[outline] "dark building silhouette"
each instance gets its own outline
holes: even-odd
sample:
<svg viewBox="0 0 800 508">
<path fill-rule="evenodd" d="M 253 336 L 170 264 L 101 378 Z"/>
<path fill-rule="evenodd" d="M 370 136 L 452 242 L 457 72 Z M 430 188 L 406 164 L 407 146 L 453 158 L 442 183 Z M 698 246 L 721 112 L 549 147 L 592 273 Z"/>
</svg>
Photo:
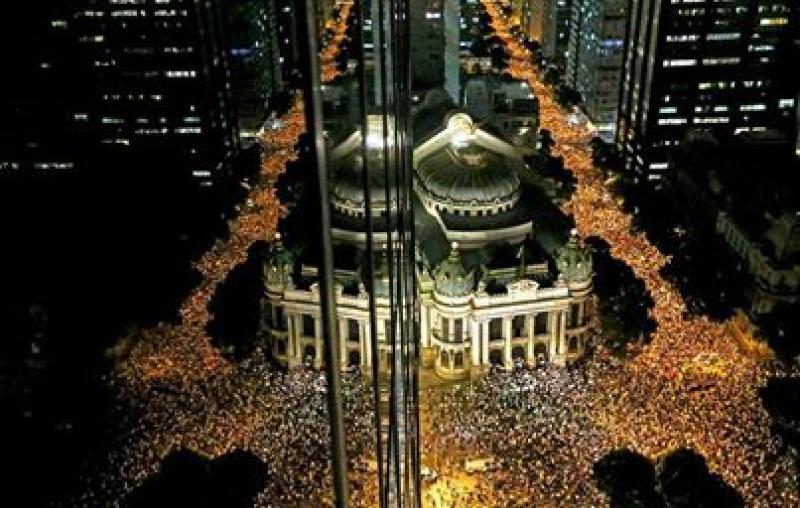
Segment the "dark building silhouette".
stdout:
<svg viewBox="0 0 800 508">
<path fill-rule="evenodd" d="M 12 131 L 0 141 L 0 167 L 9 170 L 68 170 L 88 165 L 96 167 L 115 161 L 129 161 L 134 157 L 139 161 L 162 162 L 178 171 L 187 171 L 207 186 L 228 155 L 236 148 L 237 127 L 231 102 L 230 75 L 224 43 L 222 17 L 217 0 L 76 0 L 21 5 L 12 9 L 8 29 L 23 35 L 12 44 L 3 44 L 6 53 L 21 52 L 8 73 L 12 94 L 5 94 L 9 105 L 3 104 L 13 120 L 2 129 Z"/>
<path fill-rule="evenodd" d="M 793 0 L 734 0 L 723 2 L 681 2 L 661 0 L 631 0 L 622 80 L 617 143 L 624 157 L 626 168 L 645 180 L 658 181 L 671 164 L 668 155 L 672 147 L 679 145 L 688 129 L 708 129 L 720 138 L 751 131 L 775 129 L 791 137 L 796 129 L 796 73 L 793 67 L 797 54 L 793 42 L 798 26 L 797 19 L 798 3 Z"/>
</svg>

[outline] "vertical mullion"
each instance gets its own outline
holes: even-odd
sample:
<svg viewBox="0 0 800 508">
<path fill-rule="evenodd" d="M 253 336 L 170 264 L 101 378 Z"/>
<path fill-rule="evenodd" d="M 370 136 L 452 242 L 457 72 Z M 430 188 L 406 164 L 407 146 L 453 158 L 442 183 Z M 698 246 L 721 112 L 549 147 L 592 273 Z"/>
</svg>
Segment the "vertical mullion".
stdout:
<svg viewBox="0 0 800 508">
<path fill-rule="evenodd" d="M 308 125 L 314 137 L 319 187 L 321 244 L 321 260 L 319 272 L 319 284 L 325 358 L 325 370 L 328 383 L 327 392 L 332 458 L 333 482 L 336 507 L 344 507 L 348 506 L 348 482 L 339 358 L 338 337 L 333 275 L 333 256 L 327 172 L 326 148 L 323 136 L 322 117 L 321 80 L 318 57 L 316 13 L 314 0 L 305 0 L 306 20 L 306 35 L 308 66 L 308 85 L 306 98 L 311 104 L 311 111 L 306 116 Z"/>
<path fill-rule="evenodd" d="M 358 75 L 359 85 L 359 103 L 361 110 L 361 141 L 364 201 L 365 205 L 367 276 L 370 281 L 368 295 L 368 305 L 370 336 L 371 362 L 376 440 L 377 480 L 380 506 L 383 506 L 385 496 L 382 437 L 381 427 L 378 335 L 377 324 L 377 313 L 375 299 L 374 223 L 373 219 L 370 174 L 370 161 L 367 149 L 368 123 L 368 111 L 369 104 L 367 96 L 366 59 L 364 48 L 364 5 L 368 0 L 356 0 L 356 7 L 357 25 L 355 47 L 359 48 L 359 71 Z"/>
</svg>

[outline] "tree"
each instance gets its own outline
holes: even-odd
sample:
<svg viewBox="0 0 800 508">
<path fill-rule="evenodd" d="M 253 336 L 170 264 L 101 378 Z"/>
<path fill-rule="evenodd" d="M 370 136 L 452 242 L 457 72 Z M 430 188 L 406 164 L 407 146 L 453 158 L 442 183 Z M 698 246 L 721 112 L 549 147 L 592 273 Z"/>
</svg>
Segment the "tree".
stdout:
<svg viewBox="0 0 800 508">
<path fill-rule="evenodd" d="M 646 457 L 629 450 L 624 449 L 611 451 L 593 465 L 593 475 L 599 489 L 607 495 L 612 507 L 631 507 L 654 508 L 663 506 L 655 490 L 656 473 L 652 464 Z"/>
<path fill-rule="evenodd" d="M 251 249 L 247 261 L 234 269 L 220 286 L 210 306 L 213 317 L 208 326 L 212 341 L 228 356 L 238 360 L 245 358 L 253 351 L 258 336 L 261 310 L 261 297 L 263 289 L 261 276 L 264 257 L 260 253 L 261 249 L 259 245 Z"/>
<path fill-rule="evenodd" d="M 612 507 L 681 508 L 737 508 L 744 507 L 744 501 L 741 495 L 718 475 L 710 472 L 703 457 L 691 449 L 679 449 L 662 458 L 655 466 L 646 457 L 629 450 L 615 450 L 609 453 L 596 462 L 593 468 L 594 478 L 598 486 L 608 497 Z"/>
<path fill-rule="evenodd" d="M 594 290 L 599 302 L 598 309 L 606 347 L 619 356 L 625 356 L 628 352 L 628 345 L 641 339 L 647 341 L 651 332 L 655 329 L 655 322 L 648 316 L 648 311 L 654 304 L 643 283 L 635 275 L 629 266 L 611 256 L 608 243 L 597 237 L 586 238 L 586 244 L 592 247 L 593 262 L 595 271 Z"/>
<path fill-rule="evenodd" d="M 562 106 L 567 107 L 580 104 L 582 103 L 582 96 L 578 91 L 563 83 L 560 83 L 557 92 L 557 100 Z"/>
<path fill-rule="evenodd" d="M 660 461 L 658 467 L 658 476 L 659 490 L 663 496 L 668 506 L 678 508 L 705 508 L 726 507 L 733 508 L 744 507 L 744 501 L 741 495 L 732 487 L 725 482 L 720 475 L 710 472 L 704 458 L 693 450 L 683 448 L 672 452 Z"/>
<path fill-rule="evenodd" d="M 128 495 L 123 501 L 122 506 L 128 508 L 211 508 L 219 507 L 244 508 L 252 507 L 255 495 L 265 488 L 267 478 L 266 465 L 257 457 L 251 453 L 240 450 L 233 451 L 214 460 L 204 458 L 193 452 L 186 450 L 179 450 L 167 456 L 161 463 L 160 471 Z"/>
</svg>

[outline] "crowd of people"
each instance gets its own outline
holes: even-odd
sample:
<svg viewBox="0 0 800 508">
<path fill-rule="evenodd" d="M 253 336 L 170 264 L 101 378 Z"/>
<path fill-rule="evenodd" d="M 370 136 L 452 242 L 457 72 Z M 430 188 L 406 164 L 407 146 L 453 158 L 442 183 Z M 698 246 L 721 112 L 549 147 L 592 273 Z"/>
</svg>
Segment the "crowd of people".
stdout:
<svg viewBox="0 0 800 508">
<path fill-rule="evenodd" d="M 511 58 L 509 70 L 514 77 L 528 81 L 540 100 L 541 123 L 557 140 L 553 150 L 575 174 L 578 188 L 564 208 L 574 216 L 580 234 L 600 236 L 610 244 L 612 255 L 629 265 L 656 302 L 650 313 L 658 325 L 651 342 L 632 359 L 619 361 L 600 347 L 591 359 L 577 367 L 495 372 L 466 384 L 431 387 L 421 393 L 423 463 L 437 472 L 437 480 L 425 483 L 423 498 L 432 506 L 587 506 L 607 503 L 592 478 L 592 464 L 613 449 L 628 448 L 654 459 L 682 446 L 697 450 L 752 506 L 796 506 L 800 503 L 793 471 L 794 452 L 769 432 L 770 422 L 756 391 L 770 373 L 768 367 L 741 353 L 722 324 L 688 314 L 681 295 L 659 272 L 670 260 L 631 226 L 631 220 L 605 186 L 600 172 L 593 166 L 588 142 L 592 134 L 581 125 L 568 122 L 549 89 L 540 81 L 528 50 L 510 34 L 510 26 L 495 3 L 484 0 L 495 33 L 504 42 Z M 239 448 L 258 455 L 267 466 L 267 488 L 256 498 L 256 506 L 329 506 L 332 501 L 329 440 L 324 374 L 302 369 L 282 373 L 271 368 L 260 349 L 249 359 L 235 364 L 224 360 L 207 338 L 208 304 L 219 283 L 243 259 L 253 242 L 271 238 L 283 213 L 272 183 L 296 155 L 294 148 L 305 127 L 301 100 L 297 100 L 288 113 L 263 133 L 264 158 L 261 180 L 254 185 L 241 214 L 230 223 L 230 238 L 217 243 L 196 265 L 204 280 L 181 307 L 178 325 L 161 325 L 131 339 L 119 369 L 109 380 L 120 395 L 108 458 L 88 469 L 85 488 L 69 505 L 105 506 L 117 504 L 158 469 L 159 462 L 172 451 L 186 448 L 213 458 Z M 357 374 L 347 374 L 343 380 L 352 506 L 375 506 L 377 498 L 375 471 L 367 466 L 376 440 L 372 385 Z M 336 47 L 344 40 L 351 4 L 342 3 L 336 19 L 327 24 L 329 44 L 320 53 L 325 81 L 336 77 Z M 464 482 L 466 458 L 489 457 L 496 467 L 471 474 L 474 481 Z"/>
<path fill-rule="evenodd" d="M 122 359 L 119 363 L 121 377 L 129 380 L 128 390 L 148 389 L 151 383 L 170 383 L 174 385 L 187 385 L 231 367 L 212 344 L 206 330 L 211 317 L 209 305 L 219 286 L 233 269 L 246 260 L 250 247 L 258 241 L 272 240 L 286 211 L 278 199 L 275 182 L 286 170 L 287 165 L 298 158 L 297 143 L 306 130 L 303 97 L 299 94 L 294 97 L 293 105 L 283 116 L 270 123 L 259 134 L 262 156 L 260 171 L 237 215 L 228 222 L 228 238 L 218 240 L 194 266 L 203 278 L 180 306 L 178 324 L 164 323 L 152 328 L 138 331 L 132 336 L 121 339 L 117 351 Z M 323 82 L 328 82 L 338 77 L 337 57 L 345 37 L 353 3 L 341 3 L 336 17 L 325 24 L 328 42 L 319 54 Z"/>
<path fill-rule="evenodd" d="M 180 390 L 157 389 L 141 400 L 126 399 L 114 414 L 115 424 L 111 452 L 104 462 L 97 463 L 89 470 L 82 493 L 65 504 L 72 506 L 114 506 L 124 502 L 127 496 L 157 471 L 161 460 L 174 451 L 186 449 L 210 458 L 218 457 L 237 449 L 245 450 L 259 457 L 266 466 L 266 487 L 255 500 L 255 506 L 330 506 L 332 502 L 329 431 L 326 401 L 326 380 L 323 372 L 297 369 L 287 373 L 278 372 L 263 360 L 263 351 L 259 351 L 252 359 L 237 364 L 231 372 L 206 378 Z M 345 374 L 343 380 L 347 435 L 347 451 L 352 460 L 352 481 L 364 488 L 354 488 L 354 506 L 369 506 L 361 498 L 365 492 L 374 491 L 375 480 L 369 473 L 356 467 L 361 456 L 374 446 L 375 439 L 371 384 L 357 373 Z"/>
</svg>

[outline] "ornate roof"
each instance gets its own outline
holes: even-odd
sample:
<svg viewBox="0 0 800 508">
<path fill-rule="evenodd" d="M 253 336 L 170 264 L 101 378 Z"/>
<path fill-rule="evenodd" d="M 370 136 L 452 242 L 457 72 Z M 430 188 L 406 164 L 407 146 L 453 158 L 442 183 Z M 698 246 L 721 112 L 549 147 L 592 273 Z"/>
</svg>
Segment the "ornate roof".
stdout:
<svg viewBox="0 0 800 508">
<path fill-rule="evenodd" d="M 474 284 L 474 272 L 467 273 L 461 261 L 458 249 L 458 244 L 453 242 L 449 257 L 441 262 L 433 271 L 434 283 L 435 291 L 443 295 L 455 297 L 462 296 L 467 296 L 472 291 Z"/>
<path fill-rule="evenodd" d="M 265 267 L 267 283 L 271 285 L 292 285 L 292 275 L 294 264 L 294 257 L 291 252 L 285 249 L 283 245 L 280 233 L 276 233 L 270 255 Z"/>
<path fill-rule="evenodd" d="M 355 132 L 348 139 L 332 150 L 330 160 L 331 173 L 330 178 L 330 192 L 335 201 L 357 206 L 364 203 L 364 166 L 362 154 L 361 132 Z M 380 160 L 371 161 L 369 172 L 369 180 L 372 208 L 385 208 L 386 202 L 386 173 Z M 392 171 L 390 171 L 389 201 L 393 200 L 395 184 Z"/>
<path fill-rule="evenodd" d="M 467 141 L 462 144 L 453 143 L 442 147 L 420 161 L 416 170 L 417 178 L 426 191 L 436 199 L 449 203 L 460 204 L 478 203 L 483 204 L 508 200 L 519 192 L 520 180 L 518 173 L 517 161 L 487 148 Z"/>
<path fill-rule="evenodd" d="M 592 272 L 592 260 L 590 250 L 579 238 L 575 229 L 572 229 L 570 237 L 566 244 L 559 250 L 556 256 L 556 263 L 559 273 L 564 276 L 567 282 L 586 282 L 591 278 Z"/>
</svg>

